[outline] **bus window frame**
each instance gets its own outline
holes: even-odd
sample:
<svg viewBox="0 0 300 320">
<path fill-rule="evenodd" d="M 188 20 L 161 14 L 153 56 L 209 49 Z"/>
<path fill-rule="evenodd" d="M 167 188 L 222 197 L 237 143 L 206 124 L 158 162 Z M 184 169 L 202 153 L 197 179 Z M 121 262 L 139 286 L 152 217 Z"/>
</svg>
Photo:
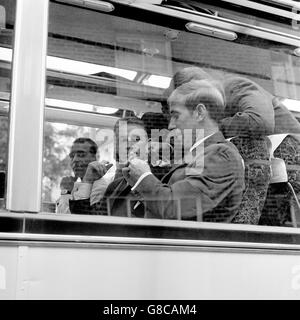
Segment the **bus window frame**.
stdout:
<svg viewBox="0 0 300 320">
<path fill-rule="evenodd" d="M 0 213 L 0 241 L 28 241 L 61 245 L 66 243 L 70 246 L 105 246 L 109 245 L 118 246 L 136 246 L 140 247 L 151 246 L 159 249 L 160 246 L 176 247 L 181 249 L 189 247 L 194 249 L 215 250 L 222 252 L 231 252 L 235 250 L 245 250 L 249 252 L 257 252 L 283 254 L 289 253 L 300 254 L 300 228 L 261 226 L 200 222 L 177 221 L 150 219 L 98 216 L 50 214 L 46 213 L 35 214 L 25 213 Z M 84 223 L 86 227 L 93 226 L 94 233 L 85 233 Z M 70 232 L 59 233 L 60 227 L 64 230 L 66 226 L 71 227 Z"/>
<path fill-rule="evenodd" d="M 26 17 L 35 0 L 23 0 L 17 2 L 17 8 L 15 44 L 13 50 L 13 61 L 11 113 L 12 119 L 10 125 L 7 201 L 7 209 L 9 213 L 0 213 L 0 220 L 14 220 L 10 229 L 5 231 L 0 225 L 0 237 L 10 237 L 6 234 L 11 232 L 11 238 L 38 239 L 48 238 L 52 241 L 64 242 L 69 236 L 72 242 L 99 242 L 104 241 L 131 244 L 138 243 L 143 246 L 146 242 L 180 246 L 202 246 L 226 248 L 233 246 L 260 249 L 270 245 L 269 250 L 300 250 L 300 229 L 285 227 L 238 225 L 218 223 L 139 219 L 96 216 L 47 214 L 41 212 L 42 149 L 44 114 L 46 75 L 46 64 L 48 29 L 48 20 L 49 0 L 40 0 L 40 4 L 36 9 L 36 14 L 40 19 L 34 21 L 34 32 L 28 33 L 25 41 L 20 42 L 25 31 L 32 26 L 30 21 Z M 114 230 L 118 230 L 119 234 L 104 236 L 87 234 L 81 235 L 78 231 L 84 222 L 101 226 L 100 230 L 108 230 L 108 227 L 114 226 Z M 36 85 L 39 89 L 37 94 L 32 101 L 31 108 L 21 114 L 17 112 L 24 102 L 24 94 L 22 90 L 31 78 L 31 89 Z M 24 166 L 24 161 L 20 146 L 28 145 L 27 141 L 28 133 L 24 134 L 25 129 L 35 138 L 30 143 L 31 156 L 25 160 L 33 162 L 26 175 L 26 179 L 19 174 Z M 179 13 L 166 8 L 162 8 L 152 5 L 132 4 L 127 6 L 143 10 L 173 16 Z M 212 24 L 227 28 L 231 25 L 233 29 L 241 31 L 239 23 L 224 22 L 220 17 L 202 17 L 201 21 L 208 24 Z M 68 223 L 73 227 L 73 234 L 60 234 L 59 230 L 51 229 L 53 225 Z M 276 33 L 268 35 L 276 37 L 277 41 L 284 38 L 283 43 L 295 45 L 295 37 Z M 254 34 L 251 30 L 255 30 L 260 37 L 268 31 L 248 26 L 247 30 L 243 29 L 244 34 L 248 30 L 250 36 Z M 185 230 L 178 235 L 183 237 L 193 231 L 194 239 L 176 239 L 175 235 L 178 230 Z M 38 74 L 28 79 L 28 65 L 39 70 Z M 27 120 L 30 126 L 23 129 L 18 128 L 20 117 L 26 117 L 21 120 Z M 28 49 L 30 41 L 35 42 L 35 47 L 39 48 L 34 54 Z M 276 238 L 278 240 L 266 244 L 263 240 L 264 235 L 268 235 L 270 239 Z M 184 14 L 183 20 L 187 18 L 197 22 L 198 18 L 190 14 Z M 26 67 L 21 68 L 24 54 L 27 60 Z M 149 231 L 155 231 L 156 237 L 148 237 Z M 220 239 L 207 239 L 213 234 Z M 126 234 L 124 236 L 124 225 L 128 229 Z M 231 236 L 224 240 L 226 234 Z M 34 33 L 39 31 L 39 37 Z M 72 113 L 76 111 L 63 111 Z M 40 234 L 48 230 L 44 235 Z"/>
<path fill-rule="evenodd" d="M 23 0 L 17 2 L 14 37 L 12 69 L 12 81 L 10 111 L 9 147 L 8 154 L 6 208 L 10 211 L 16 211 L 39 212 L 41 205 L 41 194 L 42 176 L 44 105 L 46 81 L 46 66 L 48 19 L 48 14 L 49 0 L 42 0 L 37 2 L 33 0 Z M 27 149 L 25 153 L 23 149 L 25 145 Z M 29 190 L 30 197 L 25 191 Z"/>
</svg>

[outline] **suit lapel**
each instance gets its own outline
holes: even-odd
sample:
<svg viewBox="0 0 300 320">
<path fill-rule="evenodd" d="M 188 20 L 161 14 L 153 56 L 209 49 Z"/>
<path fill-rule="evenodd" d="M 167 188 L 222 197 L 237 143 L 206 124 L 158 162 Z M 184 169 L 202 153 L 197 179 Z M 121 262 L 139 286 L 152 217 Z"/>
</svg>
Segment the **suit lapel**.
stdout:
<svg viewBox="0 0 300 320">
<path fill-rule="evenodd" d="M 209 145 L 215 143 L 222 143 L 227 142 L 222 133 L 221 132 L 221 131 L 216 132 L 216 133 L 204 140 L 204 148 Z M 189 163 L 185 163 L 178 165 L 173 168 L 165 175 L 163 177 L 161 180 L 162 183 L 168 183 L 171 177 L 176 170 L 186 167 Z"/>
<path fill-rule="evenodd" d="M 116 200 L 118 200 L 118 197 L 122 196 L 122 195 L 127 188 L 129 188 L 131 187 L 127 185 L 127 180 L 126 182 L 125 178 L 120 178 L 120 181 L 116 186 L 114 190 L 110 196 L 109 195 L 110 201 L 109 199 L 111 208 L 113 208 L 113 206 Z"/>
<path fill-rule="evenodd" d="M 168 183 L 168 182 L 170 179 L 172 175 L 175 171 L 179 169 L 187 166 L 187 163 L 183 163 L 183 164 L 178 165 L 173 168 L 165 175 L 163 177 L 161 180 L 162 183 Z"/>
</svg>

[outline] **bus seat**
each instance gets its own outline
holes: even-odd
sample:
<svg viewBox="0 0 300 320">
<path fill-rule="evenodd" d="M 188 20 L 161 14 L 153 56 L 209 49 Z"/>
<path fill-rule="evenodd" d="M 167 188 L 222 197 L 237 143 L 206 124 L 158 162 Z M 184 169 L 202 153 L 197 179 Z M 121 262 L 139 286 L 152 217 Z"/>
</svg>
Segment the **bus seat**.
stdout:
<svg viewBox="0 0 300 320">
<path fill-rule="evenodd" d="M 233 137 L 230 141 L 236 146 L 244 161 L 245 169 L 245 188 L 239 210 L 232 222 L 233 223 L 253 224 L 254 225 L 258 224 L 260 218 L 267 194 L 268 187 L 271 175 L 270 150 L 270 143 L 267 137 L 250 138 L 242 137 Z"/>
<path fill-rule="evenodd" d="M 287 184 L 291 193 L 290 203 L 289 201 L 290 208 L 291 222 L 291 223 L 293 227 L 300 227 L 300 204 L 297 196 L 295 192 L 293 187 L 290 182 L 287 182 Z"/>
<path fill-rule="evenodd" d="M 269 136 L 272 145 L 271 152 L 272 175 L 271 178 L 267 198 L 259 224 L 262 225 L 289 226 L 295 227 L 300 226 L 300 206 L 299 202 L 300 190 L 300 140 L 299 135 L 291 134 L 278 134 Z"/>
</svg>

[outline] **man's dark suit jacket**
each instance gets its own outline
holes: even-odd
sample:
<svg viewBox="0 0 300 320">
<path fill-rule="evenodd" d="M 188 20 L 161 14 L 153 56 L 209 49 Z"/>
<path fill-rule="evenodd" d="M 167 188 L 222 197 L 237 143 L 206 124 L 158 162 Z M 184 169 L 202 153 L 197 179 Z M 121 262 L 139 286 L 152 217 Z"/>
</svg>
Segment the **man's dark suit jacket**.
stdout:
<svg viewBox="0 0 300 320">
<path fill-rule="evenodd" d="M 244 170 L 241 158 L 235 146 L 224 138 L 221 131 L 204 140 L 204 148 L 198 147 L 198 157 L 189 163 L 180 165 L 173 169 L 163 177 L 161 181 L 153 175 L 147 176 L 137 188 L 138 193 L 144 198 L 136 208 L 137 200 L 136 196 L 130 192 L 131 188 L 124 178 L 118 178 L 109 185 L 103 199 L 97 204 L 84 210 L 83 206 L 77 206 L 76 210 L 72 207 L 72 201 L 70 201 L 71 213 L 106 214 L 108 209 L 113 216 L 127 216 L 127 211 L 130 207 L 131 216 L 153 218 L 168 219 L 197 220 L 223 222 L 231 222 L 238 210 L 244 187 Z M 179 198 L 181 202 L 180 210 L 178 204 Z M 181 209 L 181 217 L 179 215 Z"/>
<path fill-rule="evenodd" d="M 119 169 L 116 173 L 115 179 L 109 184 L 102 199 L 97 203 L 91 206 L 90 203 L 90 199 L 76 200 L 69 200 L 69 205 L 71 213 L 76 214 L 103 215 L 122 216 L 126 217 L 130 215 L 134 217 L 144 217 L 145 211 L 142 201 L 136 206 L 137 203 L 140 197 L 137 193 L 131 191 L 131 186 L 128 185 L 120 170 Z M 169 170 L 168 167 L 152 167 L 151 165 L 151 170 L 157 178 L 161 179 Z"/>
<path fill-rule="evenodd" d="M 104 215 L 123 216 L 125 217 L 131 215 L 128 212 L 130 207 L 130 212 L 132 212 L 133 216 L 144 217 L 144 207 L 141 205 L 137 206 L 137 211 L 134 207 L 137 201 L 133 201 L 138 197 L 131 192 L 131 186 L 128 185 L 123 175 L 117 172 L 115 178 L 108 186 L 106 190 L 102 199 L 97 203 L 90 205 L 90 199 L 74 200 L 69 200 L 69 204 L 70 210 L 72 214 Z"/>
<path fill-rule="evenodd" d="M 241 201 L 244 188 L 244 169 L 241 157 L 233 144 L 226 140 L 221 132 L 217 132 L 205 140 L 202 146 L 197 147 L 198 153 L 193 160 L 170 171 L 161 181 L 152 175 L 149 175 L 143 179 L 136 189 L 143 197 L 146 210 L 146 217 L 150 218 L 169 219 L 196 220 L 226 222 L 231 222 L 238 210 Z"/>
<path fill-rule="evenodd" d="M 135 217 L 139 217 L 143 218 L 145 216 L 145 212 L 143 202 L 139 194 L 131 191 L 131 187 L 123 176 L 113 181 L 108 187 L 103 198 L 98 205 L 98 214 L 108 214 L 114 216 Z"/>
<path fill-rule="evenodd" d="M 292 114 L 283 104 L 278 98 L 276 98 L 256 83 L 246 78 L 235 76 L 226 76 L 222 81 L 225 93 L 226 102 L 225 117 L 221 122 L 220 128 L 226 138 L 237 136 L 252 137 L 263 136 L 280 133 L 300 133 L 300 124 Z"/>
</svg>

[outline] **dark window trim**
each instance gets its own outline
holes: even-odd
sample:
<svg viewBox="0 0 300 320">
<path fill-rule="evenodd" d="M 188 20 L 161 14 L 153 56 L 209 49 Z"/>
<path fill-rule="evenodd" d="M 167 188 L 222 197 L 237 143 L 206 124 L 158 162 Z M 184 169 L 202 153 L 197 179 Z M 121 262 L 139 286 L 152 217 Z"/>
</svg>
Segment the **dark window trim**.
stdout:
<svg viewBox="0 0 300 320">
<path fill-rule="evenodd" d="M 279 247 L 282 245 L 295 245 L 300 247 L 300 229 L 285 227 L 272 227 L 230 224 L 189 222 L 181 221 L 130 218 L 98 216 L 41 214 L 19 213 L 0 213 L 0 233 L 13 233 L 57 236 L 58 242 L 60 237 L 68 236 L 91 237 L 98 237 L 130 239 L 146 239 L 186 241 L 222 242 L 225 244 L 237 243 L 257 245 L 274 245 Z"/>
</svg>

